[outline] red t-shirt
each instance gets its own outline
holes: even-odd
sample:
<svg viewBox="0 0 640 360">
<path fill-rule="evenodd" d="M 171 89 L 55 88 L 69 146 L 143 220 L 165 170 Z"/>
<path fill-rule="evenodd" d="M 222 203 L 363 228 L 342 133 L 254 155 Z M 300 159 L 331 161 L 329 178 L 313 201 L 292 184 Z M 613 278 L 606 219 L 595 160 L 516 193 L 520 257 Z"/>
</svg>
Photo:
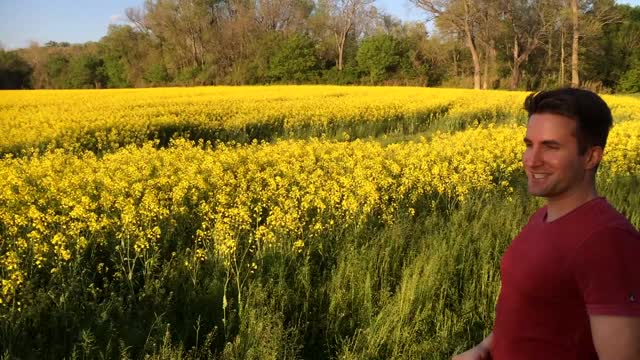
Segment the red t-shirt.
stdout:
<svg viewBox="0 0 640 360">
<path fill-rule="evenodd" d="M 552 222 L 545 222 L 546 208 L 538 210 L 511 244 L 502 259 L 501 267 L 502 285 L 496 308 L 496 316 L 491 354 L 494 360 L 530 360 L 577 359 L 581 360 L 598 359 L 592 340 L 590 328 L 589 315 L 607 315 L 640 316 L 640 235 L 627 220 L 603 198 L 597 198 L 586 203 Z"/>
</svg>

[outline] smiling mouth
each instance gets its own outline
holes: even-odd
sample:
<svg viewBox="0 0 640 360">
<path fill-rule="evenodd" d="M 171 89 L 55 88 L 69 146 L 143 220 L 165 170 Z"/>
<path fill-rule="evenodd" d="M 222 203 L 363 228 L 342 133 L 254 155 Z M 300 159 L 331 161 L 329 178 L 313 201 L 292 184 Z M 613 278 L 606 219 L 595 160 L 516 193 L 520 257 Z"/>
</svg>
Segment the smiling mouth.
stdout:
<svg viewBox="0 0 640 360">
<path fill-rule="evenodd" d="M 550 175 L 546 174 L 532 174 L 532 177 L 535 179 L 544 179 Z"/>
</svg>

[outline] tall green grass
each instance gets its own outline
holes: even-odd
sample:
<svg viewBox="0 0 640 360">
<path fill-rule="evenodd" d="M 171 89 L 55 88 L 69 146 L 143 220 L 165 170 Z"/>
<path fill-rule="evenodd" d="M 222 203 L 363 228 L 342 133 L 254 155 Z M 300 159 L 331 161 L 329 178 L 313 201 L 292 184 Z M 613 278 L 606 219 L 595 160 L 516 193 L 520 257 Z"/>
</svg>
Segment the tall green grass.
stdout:
<svg viewBox="0 0 640 360">
<path fill-rule="evenodd" d="M 156 359 L 445 359 L 480 341 L 492 329 L 494 308 L 500 285 L 499 264 L 505 248 L 542 201 L 527 195 L 522 184 L 512 196 L 492 194 L 474 194 L 468 202 L 413 217 L 400 215 L 394 224 L 384 225 L 374 219 L 364 226 L 328 235 L 302 255 L 272 253 L 242 287 L 243 302 L 239 305 L 237 294 L 227 292 L 229 313 L 223 323 L 222 301 L 225 274 L 223 264 L 209 262 L 194 276 L 176 264 L 183 254 L 176 254 L 173 261 L 160 262 L 155 276 L 133 292 L 118 283 L 103 283 L 100 289 L 85 287 L 95 281 L 95 276 L 80 264 L 58 288 L 35 291 L 38 304 L 12 319 L 4 319 L 0 327 L 0 349 L 5 358 L 40 359 L 150 358 Z M 640 223 L 640 195 L 636 190 L 640 184 L 640 176 L 601 181 L 600 191 L 638 227 Z"/>
</svg>

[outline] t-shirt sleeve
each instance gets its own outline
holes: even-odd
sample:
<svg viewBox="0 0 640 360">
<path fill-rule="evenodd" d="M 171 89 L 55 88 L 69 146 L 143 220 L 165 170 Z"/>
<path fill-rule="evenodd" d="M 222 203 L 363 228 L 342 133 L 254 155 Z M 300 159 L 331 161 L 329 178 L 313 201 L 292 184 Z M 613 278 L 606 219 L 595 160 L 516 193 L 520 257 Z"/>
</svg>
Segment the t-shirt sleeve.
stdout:
<svg viewBox="0 0 640 360">
<path fill-rule="evenodd" d="M 579 246 L 571 262 L 578 286 L 583 296 L 589 315 L 598 315 L 640 316 L 640 237 L 634 229 L 611 227 L 595 232 Z"/>
</svg>

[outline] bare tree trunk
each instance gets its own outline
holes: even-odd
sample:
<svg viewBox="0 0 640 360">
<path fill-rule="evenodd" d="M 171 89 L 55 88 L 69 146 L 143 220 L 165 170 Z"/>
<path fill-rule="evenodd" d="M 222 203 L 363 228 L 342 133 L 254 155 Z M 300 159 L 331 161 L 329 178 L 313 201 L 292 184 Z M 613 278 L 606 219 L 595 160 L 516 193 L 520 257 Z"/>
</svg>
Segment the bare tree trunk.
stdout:
<svg viewBox="0 0 640 360">
<path fill-rule="evenodd" d="M 481 83 L 481 68 L 479 56 L 475 42 L 473 38 L 471 29 L 470 24 L 469 16 L 470 10 L 467 1 L 464 1 L 465 16 L 464 27 L 465 32 L 466 36 L 466 42 L 469 49 L 471 53 L 474 68 L 474 72 L 473 76 L 474 80 L 474 89 L 480 89 Z"/>
<path fill-rule="evenodd" d="M 471 39 L 471 35 L 468 35 L 468 45 L 471 52 L 474 68 L 474 72 L 473 76 L 474 82 L 474 89 L 480 89 L 481 81 L 481 69 L 479 57 L 477 50 Z"/>
<path fill-rule="evenodd" d="M 519 68 L 520 63 L 519 54 L 519 47 L 517 39 L 517 35 L 515 38 L 514 36 L 513 59 L 512 72 L 511 76 L 510 85 L 510 89 L 513 90 L 517 88 L 519 81 L 519 77 L 520 73 Z"/>
<path fill-rule="evenodd" d="M 480 34 L 482 40 L 481 42 L 484 46 L 484 58 L 483 81 L 482 88 L 486 90 L 495 87 L 494 80 L 496 76 L 495 68 L 496 60 L 496 51 L 495 44 L 497 21 L 498 3 L 492 0 L 481 2 L 480 9 L 481 16 L 479 17 L 482 30 Z"/>
<path fill-rule="evenodd" d="M 547 63 L 546 65 L 548 69 L 550 69 L 552 65 L 553 44 L 553 36 L 549 36 L 548 40 L 547 55 Z"/>
<path fill-rule="evenodd" d="M 459 75 L 458 64 L 458 53 L 456 49 L 454 49 L 453 54 L 453 72 L 454 76 L 458 76 Z"/>
<path fill-rule="evenodd" d="M 190 41 L 192 46 L 191 46 L 193 61 L 196 67 L 200 65 L 199 63 L 197 49 L 196 40 L 193 31 L 190 31 Z"/>
<path fill-rule="evenodd" d="M 488 81 L 489 75 L 489 51 L 488 47 L 489 46 L 485 47 L 485 51 L 483 71 L 482 89 L 484 90 L 488 89 L 488 85 L 489 79 Z"/>
<path fill-rule="evenodd" d="M 495 88 L 494 84 L 496 73 L 496 59 L 497 51 L 495 47 L 495 42 L 492 38 L 486 46 L 485 52 L 485 56 L 483 81 L 482 88 L 485 89 Z"/>
<path fill-rule="evenodd" d="M 496 67 L 497 63 L 496 58 L 497 60 L 497 52 L 495 42 L 496 41 L 492 39 L 490 42 L 489 57 L 490 62 L 489 71 L 490 76 L 489 79 L 490 86 L 492 89 L 497 87 L 494 82 L 496 81 L 497 71 Z"/>
<path fill-rule="evenodd" d="M 374 0 L 349 0 L 343 2 L 341 6 L 334 2 L 334 14 L 335 18 L 332 26 L 336 41 L 337 59 L 337 69 L 341 71 L 344 67 L 344 51 L 349 34 L 355 30 L 355 26 L 358 24 L 360 13 Z"/>
<path fill-rule="evenodd" d="M 538 47 L 539 41 L 537 38 L 529 39 L 522 53 L 518 41 L 518 35 L 515 35 L 514 38 L 513 57 L 512 74 L 510 86 L 511 89 L 515 89 L 518 87 L 521 77 L 525 75 L 524 71 L 521 75 L 520 66 L 527 61 L 530 54 Z"/>
<path fill-rule="evenodd" d="M 571 0 L 572 20 L 573 30 L 572 45 L 572 49 L 571 70 L 572 68 L 571 85 L 573 87 L 577 87 L 580 85 L 579 74 L 578 67 L 579 69 L 579 38 L 580 34 L 579 23 L 578 0 Z"/>
<path fill-rule="evenodd" d="M 445 6 L 440 3 L 436 3 L 432 0 L 410 0 L 416 6 L 432 14 L 437 18 L 446 18 L 446 22 L 460 33 L 464 33 L 466 46 L 470 51 L 472 59 L 474 71 L 473 75 L 474 89 L 481 89 L 481 67 L 476 40 L 477 33 L 473 27 L 478 23 L 474 18 L 477 18 L 477 13 L 478 9 L 472 8 L 472 4 L 475 4 L 474 0 L 460 0 L 463 6 L 460 9 L 457 2 L 454 7 Z"/>
<path fill-rule="evenodd" d="M 343 57 L 344 49 L 346 41 L 346 33 L 341 33 L 339 39 L 336 35 L 337 45 L 337 50 L 338 54 L 337 63 L 336 65 L 338 70 L 341 71 L 343 70 Z"/>
<path fill-rule="evenodd" d="M 559 81 L 559 86 L 564 86 L 565 82 L 565 34 L 564 25 L 561 29 L 561 40 L 560 47 L 561 51 L 560 58 Z"/>
</svg>

